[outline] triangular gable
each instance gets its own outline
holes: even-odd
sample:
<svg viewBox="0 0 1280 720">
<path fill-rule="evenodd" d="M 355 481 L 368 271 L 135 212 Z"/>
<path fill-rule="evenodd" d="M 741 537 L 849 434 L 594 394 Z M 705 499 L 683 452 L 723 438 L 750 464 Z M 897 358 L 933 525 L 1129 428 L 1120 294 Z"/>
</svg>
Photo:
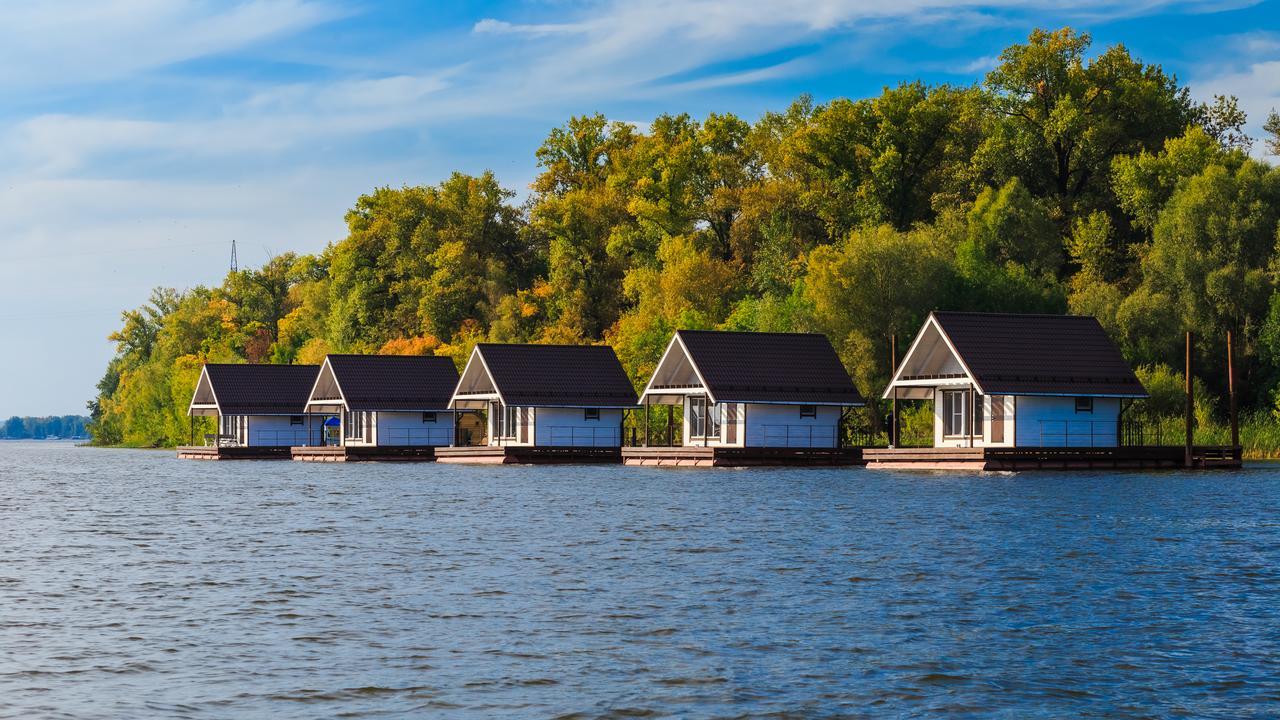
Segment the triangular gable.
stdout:
<svg viewBox="0 0 1280 720">
<path fill-rule="evenodd" d="M 703 390 L 714 404 L 715 399 L 687 348 L 677 332 L 672 338 L 668 346 L 644 390 L 641 398 L 650 397 L 662 403 L 664 397 L 694 394 L 688 391 Z"/>
<path fill-rule="evenodd" d="M 469 358 L 450 401 L 450 408 L 473 409 L 486 407 L 488 401 L 495 398 L 505 403 L 500 390 L 497 386 L 485 362 L 480 348 L 476 347 Z"/>
<path fill-rule="evenodd" d="M 209 376 L 207 366 L 203 366 L 188 409 L 188 415 L 197 416 L 207 416 L 220 415 L 220 410 L 216 394 Z"/>
<path fill-rule="evenodd" d="M 313 412 L 340 412 L 346 409 L 346 402 L 336 374 L 327 356 L 322 364 L 312 388 L 308 396 L 307 409 Z"/>
<path fill-rule="evenodd" d="M 932 312 L 912 343 L 906 354 L 900 362 L 889 385 L 883 393 L 882 398 L 890 398 L 895 387 L 906 388 L 924 386 L 928 387 L 945 384 L 974 385 L 978 392 L 984 394 L 982 388 L 968 368 Z"/>
</svg>

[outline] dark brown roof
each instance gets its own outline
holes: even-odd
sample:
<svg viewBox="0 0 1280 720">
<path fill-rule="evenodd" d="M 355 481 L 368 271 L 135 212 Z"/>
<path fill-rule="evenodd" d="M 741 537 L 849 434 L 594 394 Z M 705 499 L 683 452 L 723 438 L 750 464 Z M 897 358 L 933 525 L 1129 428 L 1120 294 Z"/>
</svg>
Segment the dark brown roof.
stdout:
<svg viewBox="0 0 1280 720">
<path fill-rule="evenodd" d="M 681 330 L 676 333 L 716 402 L 758 402 L 775 403 L 861 405 L 866 404 L 826 336 L 808 333 L 765 333 Z"/>
<path fill-rule="evenodd" d="M 982 390 L 988 394 L 1058 395 L 1146 397 L 1147 393 L 1118 349 L 1095 318 L 1083 316 L 990 313 L 934 312 L 933 316 Z"/>
<path fill-rule="evenodd" d="M 435 356 L 366 355 L 332 354 L 327 357 L 349 411 L 427 411 L 447 409 L 453 391 L 460 379 L 451 358 Z"/>
<path fill-rule="evenodd" d="M 513 406 L 574 407 L 626 407 L 638 405 L 636 393 L 612 348 L 601 345 L 554 345 L 481 343 L 477 348 L 496 388 L 506 403 Z"/>
<path fill-rule="evenodd" d="M 219 412 L 223 415 L 283 415 L 302 414 L 319 368 L 313 365 L 241 364 L 206 364 L 205 369 L 218 403 Z"/>
</svg>

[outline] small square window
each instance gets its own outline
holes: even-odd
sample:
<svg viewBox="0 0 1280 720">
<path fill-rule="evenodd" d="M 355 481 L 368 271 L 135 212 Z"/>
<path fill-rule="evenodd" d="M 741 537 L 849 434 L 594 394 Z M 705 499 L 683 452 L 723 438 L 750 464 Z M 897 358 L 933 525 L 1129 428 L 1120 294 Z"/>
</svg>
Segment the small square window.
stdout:
<svg viewBox="0 0 1280 720">
<path fill-rule="evenodd" d="M 584 411 L 584 420 L 600 420 L 600 409 L 596 408 L 585 408 Z"/>
<path fill-rule="evenodd" d="M 1078 413 L 1093 413 L 1093 397 L 1077 397 L 1075 400 L 1075 411 Z"/>
<path fill-rule="evenodd" d="M 801 418 L 816 418 L 817 413 L 816 406 L 810 405 L 801 405 L 799 414 Z"/>
<path fill-rule="evenodd" d="M 290 416 L 290 426 L 300 425 L 304 424 L 304 416 Z"/>
<path fill-rule="evenodd" d="M 437 423 L 437 412 L 422 412 L 422 423 Z"/>
</svg>

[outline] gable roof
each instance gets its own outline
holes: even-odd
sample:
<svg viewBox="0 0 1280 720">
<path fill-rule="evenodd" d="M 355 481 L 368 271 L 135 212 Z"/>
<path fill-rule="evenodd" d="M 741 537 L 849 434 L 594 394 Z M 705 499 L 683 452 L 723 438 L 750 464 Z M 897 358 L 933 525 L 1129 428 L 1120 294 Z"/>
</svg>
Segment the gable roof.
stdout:
<svg viewBox="0 0 1280 720">
<path fill-rule="evenodd" d="M 202 376 L 207 378 L 214 395 L 219 413 L 223 415 L 285 415 L 302 414 L 319 368 L 314 365 L 238 364 L 212 363 L 204 366 Z M 197 382 L 197 395 L 201 387 Z"/>
<path fill-rule="evenodd" d="M 931 315 L 983 394 L 1147 397 L 1148 393 L 1096 318 L 1087 316 L 997 313 L 935 312 Z"/>
<path fill-rule="evenodd" d="M 685 350 L 714 402 L 747 402 L 860 406 L 866 404 L 826 336 L 814 333 L 779 333 L 679 330 L 675 338 Z"/>
<path fill-rule="evenodd" d="M 339 386 L 348 411 L 427 411 L 448 409 L 450 397 L 460 377 L 451 358 L 436 356 L 369 355 L 331 354 L 325 358 Z"/>
<path fill-rule="evenodd" d="M 476 346 L 473 361 L 478 356 L 486 369 L 495 389 L 508 406 L 572 407 L 631 407 L 638 404 L 637 396 L 629 378 L 611 347 L 602 345 L 561 345 L 480 343 Z"/>
</svg>

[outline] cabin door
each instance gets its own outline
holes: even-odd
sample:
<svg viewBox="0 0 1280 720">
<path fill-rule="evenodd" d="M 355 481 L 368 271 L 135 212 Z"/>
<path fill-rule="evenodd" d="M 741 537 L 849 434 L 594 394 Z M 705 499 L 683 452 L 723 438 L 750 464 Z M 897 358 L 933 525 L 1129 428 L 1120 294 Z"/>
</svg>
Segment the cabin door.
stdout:
<svg viewBox="0 0 1280 720">
<path fill-rule="evenodd" d="M 724 442 L 729 445 L 736 445 L 738 441 L 739 403 L 730 403 L 724 406 L 725 410 L 724 424 L 725 430 L 725 438 Z"/>
<path fill-rule="evenodd" d="M 991 396 L 990 427 L 990 443 L 995 444 L 1002 444 L 1006 442 L 1006 429 L 1009 406 L 1012 400 L 1006 396 Z"/>
</svg>

